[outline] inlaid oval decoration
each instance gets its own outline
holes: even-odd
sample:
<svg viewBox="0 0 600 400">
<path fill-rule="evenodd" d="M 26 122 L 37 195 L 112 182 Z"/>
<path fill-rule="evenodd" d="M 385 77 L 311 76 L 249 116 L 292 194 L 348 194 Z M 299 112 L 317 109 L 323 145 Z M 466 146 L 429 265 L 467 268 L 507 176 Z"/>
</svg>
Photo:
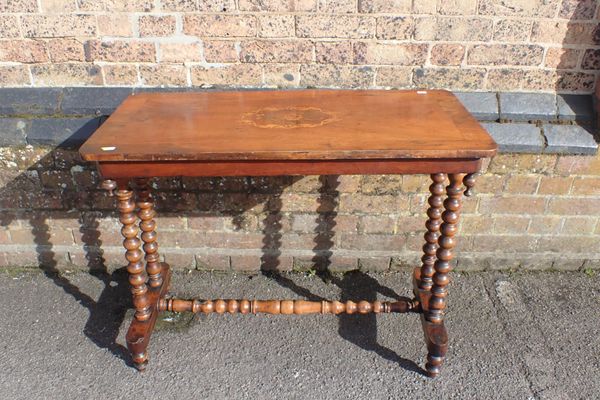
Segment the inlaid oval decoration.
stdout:
<svg viewBox="0 0 600 400">
<path fill-rule="evenodd" d="M 288 129 L 297 128 L 308 128 L 322 126 L 335 120 L 335 116 L 331 113 L 326 112 L 318 108 L 312 107 L 288 107 L 284 108 L 266 107 L 253 112 L 245 113 L 242 117 L 243 122 L 262 128 L 284 128 Z"/>
</svg>

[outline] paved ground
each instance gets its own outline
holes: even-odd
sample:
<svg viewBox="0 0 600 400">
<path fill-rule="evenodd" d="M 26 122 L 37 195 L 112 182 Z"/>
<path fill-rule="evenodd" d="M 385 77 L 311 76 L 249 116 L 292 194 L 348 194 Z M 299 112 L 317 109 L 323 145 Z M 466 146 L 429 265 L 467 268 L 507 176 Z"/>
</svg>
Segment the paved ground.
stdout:
<svg viewBox="0 0 600 400">
<path fill-rule="evenodd" d="M 0 273 L 0 311 L 4 320 L 0 325 L 0 399 L 114 399 L 118 398 L 185 399 L 375 399 L 433 398 L 438 399 L 600 399 L 600 278 L 579 273 L 479 274 L 454 276 L 447 324 L 451 335 L 450 354 L 441 376 L 432 381 L 421 374 L 425 351 L 418 315 L 346 316 L 201 316 L 165 316 L 151 342 L 151 365 L 142 375 L 125 363 L 124 334 L 131 316 L 127 299 L 127 284 L 122 273 L 90 275 L 83 273 L 59 276 L 39 273 Z M 278 277 L 181 273 L 175 276 L 173 286 L 181 296 L 201 294 L 205 297 L 311 297 L 383 299 L 410 294 L 408 274 L 367 275 L 362 273 L 346 274 L 326 284 L 317 277 L 297 275 Z"/>
</svg>

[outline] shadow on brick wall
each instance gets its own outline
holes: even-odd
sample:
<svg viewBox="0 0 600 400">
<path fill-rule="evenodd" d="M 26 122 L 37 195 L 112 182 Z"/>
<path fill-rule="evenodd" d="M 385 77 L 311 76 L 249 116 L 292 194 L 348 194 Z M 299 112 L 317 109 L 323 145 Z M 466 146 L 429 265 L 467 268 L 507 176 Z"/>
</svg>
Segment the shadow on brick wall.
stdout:
<svg viewBox="0 0 600 400">
<path fill-rule="evenodd" d="M 5 255 L 9 264 L 18 264 L 22 256 L 22 264 L 38 265 L 48 279 L 88 310 L 89 317 L 83 330 L 85 335 L 99 347 L 130 363 L 127 350 L 115 340 L 125 320 L 127 310 L 132 307 L 126 268 L 110 269 L 103 249 L 105 237 L 113 245 L 121 240 L 115 223 L 111 232 L 100 233 L 106 228 L 101 224 L 111 217 L 116 221 L 116 201 L 99 188 L 99 178 L 93 166 L 84 163 L 72 147 L 58 146 L 24 170 L 17 167 L 10 171 L 2 171 L 3 186 L 0 191 L 1 225 L 9 228 L 12 235 L 29 235 L 32 241 L 29 245 L 13 245 L 14 251 Z M 217 178 L 218 186 L 212 179 L 200 178 L 186 181 L 187 186 L 199 191 L 187 196 L 181 193 L 179 186 L 165 180 L 154 182 L 159 189 L 156 208 L 177 216 L 180 211 L 188 215 L 205 216 L 209 213 L 230 216 L 237 227 L 242 229 L 244 222 L 244 213 L 262 203 L 266 211 L 262 225 L 263 241 L 261 263 L 261 271 L 275 282 L 302 297 L 315 300 L 320 298 L 304 288 L 298 286 L 281 272 L 282 205 L 281 194 L 302 177 L 273 177 L 260 180 L 260 196 L 240 196 L 239 192 L 226 190 L 236 186 L 236 182 L 223 183 L 223 178 Z M 317 195 L 319 206 L 315 214 L 313 255 L 305 267 L 316 272 L 324 280 L 339 287 L 341 300 L 376 300 L 378 294 L 397 299 L 401 298 L 392 290 L 381 285 L 367 274 L 357 271 L 340 276 L 331 274 L 329 267 L 332 262 L 336 220 L 339 197 L 337 176 L 321 176 Z M 344 315 L 339 317 L 339 333 L 341 337 L 362 348 L 371 351 L 410 370 L 421 371 L 416 364 L 399 356 L 391 350 L 377 343 L 377 321 L 375 315 Z M 103 285 L 97 300 L 81 291 L 64 271 L 70 267 L 74 257 L 84 258 L 87 271 Z M 75 236 L 75 244 L 82 249 L 82 255 L 64 249 L 74 247 L 69 235 Z M 13 156 L 24 160 L 24 165 L 31 164 L 26 148 L 22 156 Z M 35 249 L 35 260 L 25 252 L 32 244 Z M 220 199 L 214 204 L 201 203 L 209 199 Z M 125 265 L 124 252 L 120 252 L 121 265 Z"/>
</svg>

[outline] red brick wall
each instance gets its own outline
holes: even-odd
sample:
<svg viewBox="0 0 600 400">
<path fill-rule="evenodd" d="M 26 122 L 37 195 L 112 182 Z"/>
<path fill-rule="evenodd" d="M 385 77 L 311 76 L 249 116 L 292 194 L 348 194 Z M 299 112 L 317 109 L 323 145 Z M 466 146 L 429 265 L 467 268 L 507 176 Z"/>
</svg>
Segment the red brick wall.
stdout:
<svg viewBox="0 0 600 400">
<path fill-rule="evenodd" d="M 421 86 L 471 90 L 554 91 L 592 93 L 599 64 L 600 35 L 597 28 L 600 11 L 595 0 L 395 0 L 289 0 L 284 1 L 234 0 L 15 0 L 0 4 L 0 86 L 77 86 L 81 85 L 134 86 L 165 86 L 331 87 L 408 87 Z"/>
<path fill-rule="evenodd" d="M 394 270 L 417 265 L 423 240 L 428 176 L 345 176 L 341 178 L 308 176 L 303 178 L 169 179 L 155 181 L 159 207 L 170 212 L 158 218 L 160 247 L 164 257 L 176 267 L 257 271 L 262 263 L 268 268 L 291 269 L 330 268 L 335 271 L 361 267 L 367 270 Z M 458 249 L 458 269 L 469 270 L 515 268 L 573 269 L 598 267 L 600 263 L 600 156 L 574 156 L 502 154 L 493 159 L 477 182 L 478 196 L 465 200 Z M 0 203 L 0 207 L 14 210 L 0 212 L 0 264 L 5 265 L 34 265 L 39 261 L 64 268 L 97 267 L 103 258 L 110 267 L 123 266 L 119 224 L 112 213 L 114 202 L 97 189 L 95 173 L 90 166 L 81 167 L 74 151 L 5 148 L 0 150 Z"/>
</svg>

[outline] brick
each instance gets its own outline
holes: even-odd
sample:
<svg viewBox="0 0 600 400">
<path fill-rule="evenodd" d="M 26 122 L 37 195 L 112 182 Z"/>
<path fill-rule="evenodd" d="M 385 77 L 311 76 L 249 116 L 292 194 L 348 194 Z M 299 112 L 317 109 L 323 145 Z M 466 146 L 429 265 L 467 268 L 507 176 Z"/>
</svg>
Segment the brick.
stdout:
<svg viewBox="0 0 600 400">
<path fill-rule="evenodd" d="M 185 67 L 181 65 L 169 64 L 156 64 L 154 65 L 140 65 L 139 68 L 141 80 L 142 84 L 148 86 L 187 86 L 187 72 Z"/>
<path fill-rule="evenodd" d="M 524 216 L 501 216 L 503 217 L 494 218 L 493 220 L 494 232 L 498 234 L 526 234 L 529 224 L 531 218 Z"/>
<path fill-rule="evenodd" d="M 28 144 L 55 145 L 60 144 L 64 146 L 74 146 L 82 144 L 98 127 L 99 123 L 97 118 L 46 118 L 32 120 L 30 133 L 29 131 L 27 135 Z"/>
<path fill-rule="evenodd" d="M 556 173 L 560 175 L 571 175 L 575 174 L 590 175 L 600 175 L 600 157 L 596 156 L 593 157 L 589 156 L 560 156 L 556 164 Z"/>
<path fill-rule="evenodd" d="M 569 217 L 564 219 L 563 228 L 562 226 L 561 234 L 570 235 L 589 235 L 593 233 L 597 222 L 596 218 L 584 217 Z"/>
<path fill-rule="evenodd" d="M 596 253 L 600 252 L 600 242 L 593 236 L 586 237 L 578 236 L 562 236 L 550 237 L 540 237 L 538 245 L 538 251 L 545 251 L 561 253 Z"/>
<path fill-rule="evenodd" d="M 590 19 L 594 18 L 594 14 L 597 4 L 597 2 L 593 0 L 563 0 L 560 7 L 559 16 L 560 18 L 573 19 Z"/>
<path fill-rule="evenodd" d="M 376 19 L 376 36 L 378 39 L 393 40 L 405 40 L 412 39 L 414 35 L 414 20 L 412 17 L 398 16 L 383 16 Z"/>
<path fill-rule="evenodd" d="M 541 70 L 538 69 L 524 72 L 521 77 L 521 89 L 531 92 L 546 91 L 557 91 L 557 82 L 560 77 L 556 71 L 550 70 Z"/>
<path fill-rule="evenodd" d="M 474 45 L 469 48 L 467 56 L 467 63 L 471 65 L 523 65 L 536 66 L 542 62 L 544 50 L 542 46 L 534 45 L 493 44 L 483 44 L 481 45 Z"/>
<path fill-rule="evenodd" d="M 11 1 L 3 1 L 0 5 L 0 12 L 5 13 L 22 13 L 20 12 L 29 13 L 38 12 L 38 5 L 37 0 L 13 0 Z"/>
<path fill-rule="evenodd" d="M 154 8 L 154 0 L 105 0 L 106 5 L 106 9 L 115 12 L 151 12 Z"/>
<path fill-rule="evenodd" d="M 390 261 L 391 261 L 390 257 L 362 257 L 358 259 L 358 268 L 360 271 L 371 272 L 384 272 L 389 270 L 390 266 Z"/>
<path fill-rule="evenodd" d="M 503 42 L 527 42 L 531 34 L 532 27 L 532 23 L 531 21 L 515 19 L 500 19 L 494 23 L 493 39 L 494 41 Z"/>
<path fill-rule="evenodd" d="M 297 64 L 266 64 L 264 67 L 264 82 L 266 86 L 281 88 L 296 87 L 299 85 L 300 77 L 300 66 Z"/>
<path fill-rule="evenodd" d="M 534 21 L 531 40 L 538 43 L 569 44 L 594 44 L 593 36 L 593 32 L 595 25 L 591 23 L 581 23 L 561 21 L 546 20 L 548 21 Z"/>
<path fill-rule="evenodd" d="M 220 255 L 200 254 L 195 255 L 196 261 L 196 267 L 198 270 L 219 271 L 230 271 L 230 257 L 228 256 Z"/>
<path fill-rule="evenodd" d="M 38 63 L 50 61 L 49 60 L 46 44 L 42 41 L 32 40 L 11 40 L 7 41 L 0 41 L 0 62 Z"/>
<path fill-rule="evenodd" d="M 99 61 L 120 62 L 124 61 L 135 62 L 154 62 L 156 54 L 155 46 L 153 43 L 143 42 L 119 41 L 121 40 L 109 41 L 92 40 L 85 43 L 87 61 Z"/>
<path fill-rule="evenodd" d="M 558 7 L 559 0 L 533 0 L 529 1 L 517 0 L 508 0 L 500 2 L 493 0 L 481 0 L 479 4 L 479 13 L 483 15 L 490 15 L 499 16 L 504 15 L 509 16 L 532 17 L 545 17 L 549 18 L 554 16 Z"/>
<path fill-rule="evenodd" d="M 460 235 L 483 234 L 492 233 L 493 224 L 490 219 L 483 216 L 475 215 L 462 215 L 460 225 Z"/>
<path fill-rule="evenodd" d="M 20 33 L 17 16 L 7 15 L 0 15 L 0 38 L 16 38 L 20 36 Z"/>
<path fill-rule="evenodd" d="M 565 71 L 566 72 L 561 72 L 558 76 L 556 84 L 554 88 L 558 91 L 579 92 L 585 93 L 589 93 L 593 90 L 595 81 L 595 75 L 590 73 L 575 72 Z"/>
<path fill-rule="evenodd" d="M 316 60 L 318 63 L 331 64 L 351 64 L 354 58 L 352 43 L 348 41 L 337 41 L 333 42 L 315 42 L 315 48 Z"/>
<path fill-rule="evenodd" d="M 535 175 L 514 175 L 509 177 L 508 178 L 506 184 L 506 191 L 510 193 L 523 194 L 534 194 L 537 190 L 539 180 L 539 176 Z"/>
<path fill-rule="evenodd" d="M 385 212 L 392 213 L 402 211 L 408 211 L 409 204 L 404 196 L 380 195 L 365 195 L 356 194 L 352 195 L 344 195 L 340 196 L 340 204 L 339 208 L 340 212 L 359 213 L 378 213 Z"/>
<path fill-rule="evenodd" d="M 497 174 L 518 173 L 536 173 L 547 174 L 553 172 L 557 159 L 555 155 L 515 154 L 501 154 L 494 157 L 488 169 L 488 172 Z"/>
<path fill-rule="evenodd" d="M 412 75 L 413 73 L 411 68 L 401 67 L 377 67 L 376 86 L 390 87 L 399 88 L 407 88 L 412 86 Z"/>
<path fill-rule="evenodd" d="M 108 86 L 114 85 L 115 86 L 133 86 L 138 84 L 138 70 L 136 65 L 123 64 L 109 65 L 102 65 L 102 70 L 104 77 L 104 84 Z"/>
<path fill-rule="evenodd" d="M 202 12 L 226 12 L 235 10 L 235 0 L 204 0 L 198 3 L 198 10 Z"/>
<path fill-rule="evenodd" d="M 413 0 L 412 5 L 413 3 L 413 12 L 416 14 L 436 14 L 437 10 L 436 6 L 437 6 L 436 2 L 428 0 Z"/>
<path fill-rule="evenodd" d="M 61 38 L 59 39 L 52 39 L 47 42 L 48 50 L 52 62 L 84 61 L 85 61 L 85 56 L 83 43 L 76 39 L 72 38 Z"/>
<path fill-rule="evenodd" d="M 548 212 L 552 214 L 565 215 L 597 215 L 600 204 L 600 198 L 595 198 L 551 198 L 548 207 Z"/>
<path fill-rule="evenodd" d="M 160 43 L 159 46 L 160 62 L 186 62 L 191 61 L 196 62 L 201 61 L 201 53 L 202 45 L 198 42 L 193 42 L 191 43 Z"/>
<path fill-rule="evenodd" d="M 185 34 L 204 37 L 243 37 L 256 36 L 257 30 L 257 25 L 256 18 L 252 15 L 201 15 L 189 14 L 183 16 L 183 31 Z"/>
<path fill-rule="evenodd" d="M 432 46 L 431 51 L 430 61 L 432 65 L 447 66 L 457 66 L 461 64 L 464 57 L 465 52 L 465 48 L 463 45 L 455 44 L 437 44 Z"/>
<path fill-rule="evenodd" d="M 581 52 L 580 50 L 572 49 L 559 48 L 555 47 L 551 47 L 547 50 L 544 62 L 544 66 L 546 67 L 558 69 L 571 69 L 576 68 L 578 63 Z"/>
<path fill-rule="evenodd" d="M 576 195 L 581 195 L 600 196 L 600 178 L 594 177 L 584 177 L 580 178 L 578 177 L 574 179 L 572 188 L 571 189 L 571 194 Z"/>
<path fill-rule="evenodd" d="M 197 1 L 193 0 L 161 0 L 161 6 L 163 10 L 170 11 L 182 11 L 189 12 L 198 11 L 198 5 Z M 214 2 L 210 1 L 203 1 L 202 4 L 208 4 L 221 3 L 218 1 Z M 222 11 L 217 9 L 210 9 L 206 11 Z"/>
<path fill-rule="evenodd" d="M 500 107 L 500 118 L 503 119 L 519 121 L 536 120 L 548 120 L 555 119 L 557 115 L 556 97 L 554 94 L 538 93 L 500 93 L 499 97 Z"/>
<path fill-rule="evenodd" d="M 412 9 L 412 2 L 409 0 L 397 0 L 393 1 L 383 0 L 359 0 L 358 6 L 359 12 L 366 13 L 410 13 Z"/>
<path fill-rule="evenodd" d="M 422 65 L 425 61 L 427 57 L 427 44 L 399 44 L 377 43 L 361 43 L 354 46 L 355 58 L 355 63 L 380 64 L 411 65 Z"/>
<path fill-rule="evenodd" d="M 511 196 L 509 197 L 503 197 L 481 198 L 479 208 L 481 213 L 508 214 L 543 214 L 545 207 L 545 198 L 518 196 Z"/>
<path fill-rule="evenodd" d="M 318 0 L 318 8 L 319 12 L 326 13 L 338 13 L 336 14 L 345 13 L 352 13 L 356 12 L 357 4 L 357 0 Z"/>
<path fill-rule="evenodd" d="M 130 18 L 128 14 L 112 14 L 108 15 L 97 15 L 98 33 L 101 36 L 114 36 L 129 37 L 133 36 L 133 32 L 132 25 Z"/>
<path fill-rule="evenodd" d="M 360 224 L 359 233 L 386 233 L 391 234 L 395 233 L 395 219 L 392 217 L 384 215 L 370 215 L 361 217 Z"/>
<path fill-rule="evenodd" d="M 289 37 L 295 37 L 295 20 L 293 15 L 258 15 L 258 36 L 261 37 L 271 38 L 276 37 L 280 38 Z"/>
<path fill-rule="evenodd" d="M 491 39 L 493 24 L 492 20 L 478 18 L 448 17 L 427 17 L 415 19 L 415 39 L 420 40 L 457 41 L 488 41 Z"/>
<path fill-rule="evenodd" d="M 361 185 L 363 193 L 370 194 L 394 194 L 398 193 L 402 190 L 403 180 L 403 175 L 364 175 L 362 179 Z"/>
<path fill-rule="evenodd" d="M 30 121 L 25 120 L 18 118 L 0 118 L 0 146 L 25 145 L 26 143 L 26 135 L 30 127 Z"/>
<path fill-rule="evenodd" d="M 4 88 L 0 90 L 0 115 L 21 114 L 31 114 L 35 115 L 44 114 L 53 114 L 57 112 L 59 108 L 59 99 L 62 94 L 62 90 L 57 88 Z"/>
<path fill-rule="evenodd" d="M 438 13 L 446 15 L 466 15 L 475 14 L 477 10 L 477 0 L 451 0 L 449 1 L 445 1 L 438 3 Z"/>
<path fill-rule="evenodd" d="M 301 15 L 296 17 L 296 34 L 298 37 L 311 38 L 370 38 L 374 37 L 376 26 L 375 19 L 371 17 L 361 16 L 336 15 L 335 17 L 326 15 L 310 16 Z"/>
<path fill-rule="evenodd" d="M 317 4 L 317 0 L 293 0 L 289 1 L 267 0 L 239 0 L 239 9 L 243 11 L 286 11 L 293 12 L 312 11 L 316 11 Z"/>
<path fill-rule="evenodd" d="M 145 15 L 139 17 L 138 24 L 139 34 L 141 37 L 152 36 L 169 36 L 175 34 L 175 26 L 176 24 L 174 16 L 163 16 Z"/>
<path fill-rule="evenodd" d="M 312 61 L 313 57 L 313 47 L 312 43 L 304 41 L 270 40 L 263 40 L 259 41 L 246 41 L 241 43 L 240 58 L 242 62 L 254 63 L 259 62 L 303 63 Z"/>
<path fill-rule="evenodd" d="M 357 235 L 342 233 L 340 239 L 340 247 L 344 249 L 361 251 L 377 249 L 379 251 L 399 251 L 404 247 L 406 240 L 404 236 L 398 235 L 370 234 Z"/>
<path fill-rule="evenodd" d="M 54 64 L 33 65 L 31 68 L 34 84 L 38 86 L 70 86 L 93 85 L 102 85 L 102 79 L 100 66 L 80 63 L 56 63 Z"/>
<path fill-rule="evenodd" d="M 588 95 L 573 95 L 559 94 L 557 96 L 558 116 L 559 120 L 578 121 L 584 121 L 591 122 L 594 118 L 594 113 L 592 96 Z"/>
<path fill-rule="evenodd" d="M 502 124 L 496 123 L 483 123 L 482 125 L 498 144 L 499 151 L 503 152 L 522 153 L 541 153 L 544 147 L 544 138 L 539 127 L 532 124 L 514 123 L 506 123 Z"/>
<path fill-rule="evenodd" d="M 301 75 L 300 82 L 301 86 L 322 87 L 341 87 L 364 88 L 370 87 L 373 83 L 374 71 L 371 67 L 365 66 L 364 67 L 358 66 L 336 65 L 302 64 L 300 71 Z"/>
<path fill-rule="evenodd" d="M 413 82 L 417 87 L 440 88 L 459 90 L 474 90 L 482 88 L 485 75 L 485 70 L 481 69 L 467 68 L 454 69 L 448 68 L 417 68 L 413 74 Z"/>
<path fill-rule="evenodd" d="M 564 195 L 568 194 L 570 189 L 573 182 L 573 178 L 569 177 L 541 176 L 540 185 L 538 189 L 538 194 Z"/>
<path fill-rule="evenodd" d="M 468 111 L 476 118 L 483 121 L 496 121 L 499 117 L 499 113 L 498 102 L 496 93 L 490 92 L 455 92 L 454 94 Z"/>
<path fill-rule="evenodd" d="M 40 0 L 41 9 L 42 13 L 48 14 L 57 13 L 62 13 L 64 14 L 76 11 L 77 7 L 76 6 L 76 2 L 72 0 Z"/>
<path fill-rule="evenodd" d="M 212 40 L 206 41 L 206 39 L 203 43 L 204 49 L 204 57 L 206 61 L 212 63 L 231 62 L 235 62 L 239 60 L 238 52 L 236 48 L 236 43 L 232 41 L 216 40 Z"/>
<path fill-rule="evenodd" d="M 31 37 L 40 38 L 47 37 L 93 37 L 97 33 L 95 16 L 89 15 L 82 15 L 78 14 L 72 15 L 64 14 L 66 15 L 24 15 L 20 18 L 24 37 Z"/>
<path fill-rule="evenodd" d="M 544 151 L 547 153 L 560 153 L 583 154 L 596 154 L 598 146 L 590 130 L 578 125 L 558 125 L 544 124 L 543 129 L 547 142 L 547 146 Z"/>
<path fill-rule="evenodd" d="M 207 68 L 200 66 L 195 66 L 191 68 L 192 85 L 196 86 L 204 86 L 225 85 L 237 87 L 250 86 L 258 86 L 262 84 L 262 70 L 260 66 L 255 64 L 234 64 L 211 68 Z"/>
<path fill-rule="evenodd" d="M 531 253 L 535 251 L 537 244 L 537 238 L 530 235 L 480 235 L 473 238 L 472 244 L 468 240 L 462 250 L 466 252 L 471 251 L 496 252 L 505 254 L 510 253 Z"/>
<path fill-rule="evenodd" d="M 126 97 L 132 93 L 132 90 L 128 88 L 65 88 L 61 104 L 61 110 L 63 114 L 73 115 L 109 115 L 124 101 Z"/>
<path fill-rule="evenodd" d="M 475 188 L 476 192 L 480 194 L 495 194 L 503 190 L 505 182 L 507 178 L 505 175 L 492 174 L 488 172 L 481 175 L 477 178 Z"/>
<path fill-rule="evenodd" d="M 428 188 L 431 183 L 431 178 L 427 175 L 402 175 L 402 182 L 401 191 L 404 193 L 421 193 L 428 192 Z"/>
<path fill-rule="evenodd" d="M 492 69 L 488 71 L 486 79 L 485 89 L 488 90 L 503 91 L 519 89 L 524 78 L 524 71 L 517 69 L 501 68 L 499 69 Z"/>
<path fill-rule="evenodd" d="M 595 70 L 600 69 L 600 50 L 594 49 L 587 49 L 584 54 L 584 57 L 582 61 L 581 68 L 585 70 Z"/>
</svg>

